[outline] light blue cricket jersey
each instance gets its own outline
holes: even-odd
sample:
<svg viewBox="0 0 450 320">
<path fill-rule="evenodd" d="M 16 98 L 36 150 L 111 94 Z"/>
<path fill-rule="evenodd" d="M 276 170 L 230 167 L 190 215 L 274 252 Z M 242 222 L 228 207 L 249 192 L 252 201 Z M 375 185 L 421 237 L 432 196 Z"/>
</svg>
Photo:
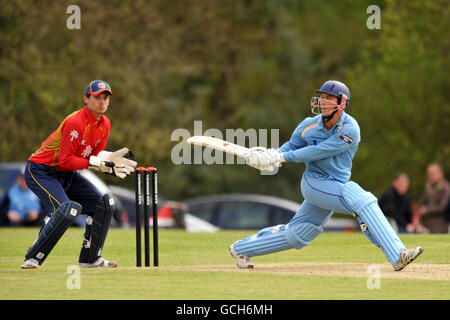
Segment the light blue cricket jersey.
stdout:
<svg viewBox="0 0 450 320">
<path fill-rule="evenodd" d="M 331 178 L 343 183 L 349 181 L 351 176 L 352 160 L 357 150 L 358 145 L 360 141 L 360 129 L 358 124 L 354 118 L 343 112 L 340 118 L 333 128 L 328 132 L 323 125 L 322 115 L 318 115 L 314 117 L 308 117 L 299 124 L 294 131 L 290 139 L 277 150 L 282 153 L 286 162 L 305 162 L 307 173 L 318 174 L 327 178 Z"/>
</svg>

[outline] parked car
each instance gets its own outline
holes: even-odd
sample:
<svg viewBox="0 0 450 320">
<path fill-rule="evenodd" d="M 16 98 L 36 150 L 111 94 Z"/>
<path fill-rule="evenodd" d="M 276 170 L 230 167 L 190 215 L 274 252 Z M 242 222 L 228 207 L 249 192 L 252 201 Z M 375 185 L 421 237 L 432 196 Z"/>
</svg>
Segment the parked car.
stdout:
<svg viewBox="0 0 450 320">
<path fill-rule="evenodd" d="M 197 217 L 205 220 L 221 229 L 261 229 L 265 227 L 281 224 L 286 224 L 296 213 L 300 205 L 292 201 L 271 196 L 251 194 L 223 194 L 193 198 L 183 201 L 188 206 L 187 211 L 191 214 Z M 354 219 L 332 217 L 324 226 L 324 230 L 335 231 L 355 231 L 359 229 L 358 225 Z"/>
<path fill-rule="evenodd" d="M 217 227 L 204 220 L 194 216 L 187 212 L 187 206 L 183 203 L 175 201 L 168 201 L 158 196 L 158 227 L 163 228 L 182 228 L 189 232 L 213 232 L 218 230 Z M 122 216 L 126 217 L 126 226 L 131 227 L 135 225 L 136 221 L 135 191 L 118 186 L 110 185 L 109 187 L 114 197 L 119 199 L 122 204 L 123 211 Z M 150 226 L 153 226 L 152 213 L 152 204 L 150 198 Z M 141 219 L 143 219 L 143 214 L 141 211 Z"/>
<path fill-rule="evenodd" d="M 13 185 L 19 172 L 25 168 L 25 162 L 11 162 L 9 163 L 0 163 L 0 226 L 8 226 L 8 220 L 6 216 L 8 205 L 6 194 L 7 190 Z M 88 169 L 80 171 L 80 174 L 88 180 L 103 194 L 110 192 L 109 187 L 98 177 Z M 123 222 L 121 214 L 122 210 L 122 205 L 119 199 L 115 198 L 117 209 L 111 221 L 111 227 L 121 227 Z M 80 215 L 74 223 L 73 226 L 85 227 L 85 215 Z M 41 212 L 40 215 L 45 216 L 46 212 Z"/>
</svg>

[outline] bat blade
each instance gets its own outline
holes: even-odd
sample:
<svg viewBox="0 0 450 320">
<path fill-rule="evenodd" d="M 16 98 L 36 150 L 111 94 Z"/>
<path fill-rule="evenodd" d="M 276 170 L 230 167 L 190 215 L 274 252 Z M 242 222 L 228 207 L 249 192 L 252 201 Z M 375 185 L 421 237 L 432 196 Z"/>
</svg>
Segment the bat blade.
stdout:
<svg viewBox="0 0 450 320">
<path fill-rule="evenodd" d="M 250 149 L 230 142 L 220 139 L 208 136 L 194 136 L 187 139 L 187 143 L 207 147 L 240 157 L 244 157 L 246 153 L 250 152 Z"/>
</svg>

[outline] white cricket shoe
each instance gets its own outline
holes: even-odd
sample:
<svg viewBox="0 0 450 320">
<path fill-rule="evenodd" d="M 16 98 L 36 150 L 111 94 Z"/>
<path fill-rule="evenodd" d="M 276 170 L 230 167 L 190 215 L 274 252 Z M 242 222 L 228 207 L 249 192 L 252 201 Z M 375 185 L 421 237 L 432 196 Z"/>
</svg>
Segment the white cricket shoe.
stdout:
<svg viewBox="0 0 450 320">
<path fill-rule="evenodd" d="M 119 265 L 114 261 L 109 261 L 103 258 L 104 257 L 99 257 L 95 262 L 91 263 L 81 263 L 80 261 L 79 266 L 81 268 L 115 268 Z"/>
<path fill-rule="evenodd" d="M 241 254 L 237 253 L 234 249 L 234 245 L 239 241 L 234 242 L 229 248 L 230 253 L 232 256 L 232 257 L 237 259 L 237 267 L 244 269 L 249 269 L 254 268 L 254 267 L 253 263 L 250 262 L 250 258 L 248 256 Z"/>
<path fill-rule="evenodd" d="M 413 249 L 405 249 L 401 251 L 399 260 L 394 264 L 392 264 L 395 271 L 400 271 L 406 267 L 406 266 L 412 262 L 423 253 L 423 249 L 421 247 L 417 247 Z"/>
<path fill-rule="evenodd" d="M 25 260 L 21 266 L 22 269 L 37 269 L 39 266 L 39 262 L 36 260 L 32 258 L 30 259 Z"/>
</svg>

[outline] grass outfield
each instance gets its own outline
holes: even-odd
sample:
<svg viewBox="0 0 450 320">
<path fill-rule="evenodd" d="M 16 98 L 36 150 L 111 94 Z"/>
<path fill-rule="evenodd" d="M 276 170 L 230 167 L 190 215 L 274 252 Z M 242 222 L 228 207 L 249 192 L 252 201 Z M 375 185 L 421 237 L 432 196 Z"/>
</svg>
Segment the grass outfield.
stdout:
<svg viewBox="0 0 450 320">
<path fill-rule="evenodd" d="M 422 246 L 425 252 L 418 260 L 400 272 L 395 272 L 380 250 L 376 248 L 360 233 L 340 233 L 324 232 L 309 246 L 301 250 L 291 250 L 251 259 L 255 264 L 254 270 L 239 270 L 228 252 L 228 246 L 236 240 L 252 232 L 232 231 L 211 233 L 189 233 L 177 230 L 160 230 L 160 268 L 135 268 L 135 234 L 133 229 L 110 229 L 103 253 L 104 258 L 116 260 L 120 266 L 116 269 L 81 269 L 80 289 L 68 289 L 67 284 L 71 274 L 67 273 L 68 267 L 77 264 L 84 229 L 70 228 L 63 237 L 42 266 L 36 270 L 20 270 L 26 249 L 35 241 L 39 229 L 3 228 L 0 232 L 0 300 L 19 299 L 112 299 L 217 300 L 266 299 L 270 300 L 311 299 L 450 299 L 450 235 L 401 235 L 406 247 Z M 369 279 L 378 272 L 380 276 L 379 288 L 369 289 L 368 284 L 377 284 Z"/>
</svg>

